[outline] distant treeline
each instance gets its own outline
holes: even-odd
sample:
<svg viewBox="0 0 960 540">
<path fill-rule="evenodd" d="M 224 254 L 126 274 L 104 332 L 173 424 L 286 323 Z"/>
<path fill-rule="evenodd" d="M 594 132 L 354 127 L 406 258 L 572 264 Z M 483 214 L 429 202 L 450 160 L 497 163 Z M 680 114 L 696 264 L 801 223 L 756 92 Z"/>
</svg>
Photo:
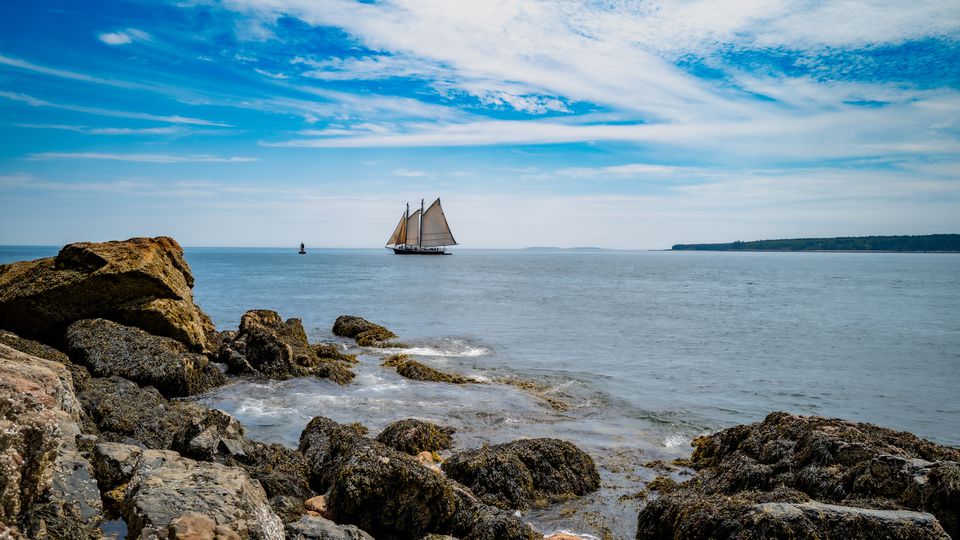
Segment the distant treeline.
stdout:
<svg viewBox="0 0 960 540">
<path fill-rule="evenodd" d="M 888 251 L 911 252 L 960 252 L 960 234 L 933 234 L 931 235 L 905 236 L 878 236 L 856 237 L 781 239 L 711 244 L 679 244 L 672 246 L 672 250 L 735 251 L 739 250 L 748 251 Z"/>
</svg>

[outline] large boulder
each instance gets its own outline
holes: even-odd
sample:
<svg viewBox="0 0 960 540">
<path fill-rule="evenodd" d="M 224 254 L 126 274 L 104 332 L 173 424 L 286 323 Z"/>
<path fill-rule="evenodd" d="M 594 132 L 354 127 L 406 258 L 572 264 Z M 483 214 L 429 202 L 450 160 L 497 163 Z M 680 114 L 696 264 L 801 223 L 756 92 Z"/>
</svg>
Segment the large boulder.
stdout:
<svg viewBox="0 0 960 540">
<path fill-rule="evenodd" d="M 74 394 L 70 371 L 62 364 L 32 356 L 0 344 L 0 523 L 19 527 L 29 538 L 98 538 L 97 526 L 102 519 L 102 508 L 98 489 L 89 463 L 77 448 L 76 440 L 80 432 L 80 407 Z"/>
<path fill-rule="evenodd" d="M 557 439 L 544 438 L 540 439 L 525 439 L 503 444 L 488 446 L 456 454 L 441 465 L 444 472 L 450 477 L 466 485 L 486 503 L 503 508 L 523 509 L 582 496 L 599 488 L 601 478 L 591 457 L 571 443 Z"/>
<path fill-rule="evenodd" d="M 144 386 L 152 386 L 166 397 L 178 397 L 194 395 L 224 384 L 226 379 L 222 372 L 203 355 L 187 351 L 186 346 L 171 338 L 152 335 L 143 330 L 103 319 L 84 319 L 70 324 L 66 334 L 66 344 L 74 359 L 86 366 L 95 377 L 120 376 Z"/>
<path fill-rule="evenodd" d="M 837 521 L 870 522 L 858 537 L 886 536 L 892 538 L 911 537 L 902 531 L 917 528 L 917 538 L 931 538 L 940 533 L 912 514 L 877 514 L 856 509 L 908 510 L 931 513 L 951 536 L 960 537 L 960 449 L 940 446 L 905 432 L 899 432 L 868 424 L 828 418 L 795 416 L 785 413 L 771 413 L 763 422 L 735 427 L 694 440 L 695 450 L 689 464 L 698 470 L 697 476 L 643 509 L 639 518 L 638 539 L 653 530 L 675 532 L 680 539 L 698 537 L 676 523 L 676 515 L 692 515 L 705 508 L 716 509 L 703 514 L 722 515 L 748 511 L 779 522 L 804 523 L 804 534 L 826 536 Z M 738 520 L 744 535 L 762 536 L 766 520 Z M 787 489 L 791 496 L 758 498 L 756 494 L 775 494 Z M 810 519 L 818 511 L 827 521 Z M 756 507 L 767 502 L 776 506 Z M 806 506 L 782 506 L 788 503 Z"/>
<path fill-rule="evenodd" d="M 346 315 L 342 315 L 337 318 L 333 326 L 332 330 L 335 335 L 354 339 L 359 346 L 383 346 L 386 341 L 397 337 L 393 332 L 382 326 L 371 322 L 359 317 Z"/>
<path fill-rule="evenodd" d="M 456 431 L 453 427 L 441 426 L 417 419 L 404 419 L 389 424 L 377 437 L 378 441 L 392 448 L 412 455 L 416 455 L 424 451 L 438 451 L 450 448 L 452 443 L 452 434 Z"/>
<path fill-rule="evenodd" d="M 342 425 L 322 417 L 315 417 L 307 426 L 300 438 L 300 449 L 310 464 L 313 487 L 318 491 L 327 491 L 327 512 L 336 522 L 354 524 L 379 539 L 417 539 L 429 533 L 453 534 L 463 538 L 531 539 L 536 537 L 531 528 L 506 512 L 485 507 L 463 486 L 422 465 L 414 458 L 364 436 L 364 430 L 355 425 Z"/>
<path fill-rule="evenodd" d="M 355 376 L 348 366 L 349 357 L 320 357 L 317 352 L 327 350 L 310 345 L 300 319 L 291 318 L 284 321 L 277 312 L 268 310 L 250 310 L 242 316 L 238 334 L 225 342 L 218 353 L 218 359 L 227 365 L 231 373 L 246 374 L 282 379 L 305 376 L 316 376 L 333 380 L 339 384 L 346 384 Z"/>
<path fill-rule="evenodd" d="M 131 462 L 125 463 L 131 469 L 128 479 L 120 473 L 119 483 L 124 487 L 118 490 L 122 494 L 121 511 L 127 523 L 128 533 L 133 537 L 168 537 L 172 528 L 186 527 L 193 523 L 202 528 L 205 520 L 211 520 L 215 527 L 222 527 L 222 535 L 253 539 L 282 540 L 284 536 L 282 521 L 271 510 L 265 493 L 259 483 L 252 481 L 243 469 L 215 463 L 194 461 L 171 451 L 151 450 L 138 451 L 128 447 Z M 98 449 L 97 456 L 108 454 Z"/>
<path fill-rule="evenodd" d="M 184 258 L 182 249 L 173 238 L 157 237 L 98 243 L 76 243 L 65 246 L 56 257 L 15 263 L 0 266 L 0 326 L 28 338 L 51 344 L 60 344 L 67 326 L 78 319 L 104 318 L 144 329 L 152 334 L 174 338 L 196 352 L 208 350 L 208 335 L 214 331 L 213 324 L 194 302 L 191 290 L 195 280 Z"/>
</svg>

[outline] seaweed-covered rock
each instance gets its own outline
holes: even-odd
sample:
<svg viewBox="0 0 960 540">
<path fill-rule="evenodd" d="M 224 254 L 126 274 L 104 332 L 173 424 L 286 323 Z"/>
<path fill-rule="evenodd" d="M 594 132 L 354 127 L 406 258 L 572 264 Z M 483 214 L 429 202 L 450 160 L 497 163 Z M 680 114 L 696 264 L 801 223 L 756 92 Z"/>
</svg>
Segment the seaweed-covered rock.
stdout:
<svg viewBox="0 0 960 540">
<path fill-rule="evenodd" d="M 312 347 L 318 358 L 325 359 L 331 359 L 354 364 L 358 362 L 356 355 L 343 353 L 336 344 L 330 343 L 320 343 L 318 344 L 313 344 Z"/>
<path fill-rule="evenodd" d="M 441 426 L 425 421 L 414 419 L 403 419 L 390 424 L 375 438 L 380 442 L 392 448 L 412 455 L 416 455 L 424 451 L 437 451 L 450 448 L 452 443 L 452 434 L 456 431 L 453 427 Z"/>
<path fill-rule="evenodd" d="M 283 523 L 270 509 L 264 491 L 258 483 L 252 481 L 243 469 L 214 463 L 194 461 L 171 451 L 145 450 L 138 459 L 124 493 L 121 510 L 127 522 L 129 535 L 146 537 L 166 535 L 174 520 L 189 512 L 207 516 L 218 526 L 222 526 L 239 537 L 272 540 L 283 540 Z"/>
<path fill-rule="evenodd" d="M 102 506 L 90 464 L 77 448 L 76 439 L 80 432 L 80 408 L 73 390 L 70 372 L 63 364 L 31 356 L 0 343 L 0 523 L 18 526 L 29 538 L 68 537 L 81 539 L 98 537 L 97 527 L 102 518 Z"/>
<path fill-rule="evenodd" d="M 694 441 L 695 450 L 689 463 L 699 471 L 697 476 L 643 509 L 639 519 L 638 538 L 654 530 L 677 532 L 679 538 L 695 538 L 673 523 L 678 515 L 689 516 L 704 508 L 704 515 L 735 515 L 765 503 L 804 503 L 809 499 L 854 509 L 842 514 L 824 510 L 829 520 L 811 521 L 812 505 L 797 508 L 785 506 L 763 507 L 779 519 L 810 525 L 803 534 L 828 536 L 837 521 L 871 522 L 860 537 L 867 538 L 882 530 L 890 538 L 910 537 L 900 520 L 855 509 L 912 510 L 932 513 L 950 536 L 960 535 L 960 466 L 960 449 L 940 446 L 905 432 L 898 432 L 869 424 L 817 417 L 803 417 L 773 412 L 762 422 L 734 427 Z M 736 534 L 762 536 L 769 522 L 740 519 L 738 525 L 746 528 Z M 778 485 L 792 491 L 801 500 L 757 499 L 756 494 L 776 490 Z M 916 537 L 929 538 L 930 528 L 923 524 Z M 915 524 L 926 521 L 911 519 L 907 522 Z"/>
<path fill-rule="evenodd" d="M 526 439 L 498 445 L 488 446 L 456 454 L 441 465 L 446 474 L 467 486 L 486 503 L 504 508 L 524 509 L 529 507 L 568 499 L 587 494 L 599 488 L 600 478 L 592 458 L 574 445 L 562 440 L 545 438 L 541 439 Z"/>
<path fill-rule="evenodd" d="M 300 449 L 310 464 L 313 487 L 319 491 L 327 490 L 327 511 L 336 522 L 355 524 L 380 539 L 417 539 L 429 533 L 454 534 L 466 538 L 482 538 L 523 539 L 533 538 L 531 529 L 500 510 L 490 510 L 487 518 L 478 513 L 482 506 L 466 488 L 436 472 L 424 467 L 414 458 L 366 437 L 358 426 L 346 426 L 322 417 L 315 417 L 301 434 Z M 482 527 L 504 534 L 497 536 L 485 536 Z"/>
<path fill-rule="evenodd" d="M 337 318 L 333 326 L 332 330 L 335 335 L 354 339 L 359 346 L 378 346 L 378 344 L 397 337 L 395 334 L 386 328 L 356 316 L 342 315 Z"/>
<path fill-rule="evenodd" d="M 183 344 L 173 339 L 152 335 L 143 330 L 103 319 L 83 319 L 70 324 L 66 334 L 66 343 L 74 359 L 88 367 L 91 373 L 98 377 L 120 376 L 144 386 L 152 386 L 168 398 L 194 395 L 224 384 L 226 380 L 222 372 L 203 355 L 189 352 Z"/>
<path fill-rule="evenodd" d="M 250 310 L 242 316 L 239 331 L 233 340 L 225 342 L 218 353 L 218 359 L 227 365 L 231 373 L 250 374 L 279 379 L 307 376 L 314 376 L 331 379 L 339 384 L 348 384 L 354 375 L 347 366 L 348 359 L 341 361 L 339 357 L 318 356 L 318 348 L 309 344 L 300 319 L 292 318 L 283 321 L 277 312 L 268 310 Z"/>
<path fill-rule="evenodd" d="M 390 355 L 381 365 L 385 367 L 395 367 L 398 374 L 406 378 L 414 380 L 433 382 L 440 382 L 456 384 L 464 384 L 477 382 L 475 380 L 465 377 L 459 375 L 442 372 L 419 362 L 404 354 Z"/>
<path fill-rule="evenodd" d="M 353 525 L 339 525 L 332 521 L 318 516 L 303 516 L 300 520 L 286 524 L 287 540 L 375 540 L 370 535 Z"/>
<path fill-rule="evenodd" d="M 78 396 L 87 414 L 96 426 L 105 442 L 120 442 L 139 445 L 154 449 L 170 449 L 182 432 L 184 426 L 188 424 L 191 412 L 200 408 L 181 402 L 169 402 L 153 387 L 141 388 L 132 382 L 117 376 L 107 378 L 94 378 L 88 381 Z"/>
<path fill-rule="evenodd" d="M 65 246 L 56 257 L 15 263 L 0 266 L 0 327 L 13 331 L 24 337 L 55 345 L 60 344 L 67 326 L 80 319 L 104 318 L 144 329 L 152 334 L 176 339 L 195 351 L 209 350 L 208 337 L 214 330 L 213 324 L 194 302 L 191 290 L 195 280 L 184 258 L 182 249 L 173 238 L 158 237 L 99 243 L 76 243 Z"/>
</svg>

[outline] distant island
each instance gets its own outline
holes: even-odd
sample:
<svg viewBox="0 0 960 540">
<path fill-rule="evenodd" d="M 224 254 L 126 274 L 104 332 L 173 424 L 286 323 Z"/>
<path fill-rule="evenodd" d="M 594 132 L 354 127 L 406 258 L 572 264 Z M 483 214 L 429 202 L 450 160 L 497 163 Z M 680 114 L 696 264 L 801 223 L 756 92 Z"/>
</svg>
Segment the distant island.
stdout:
<svg viewBox="0 0 960 540">
<path fill-rule="evenodd" d="M 898 252 L 960 252 L 960 234 L 930 234 L 932 235 L 900 236 L 881 236 L 783 239 L 748 241 L 737 241 L 729 243 L 699 244 L 679 244 L 671 246 L 673 250 L 718 251 L 875 251 Z"/>
</svg>

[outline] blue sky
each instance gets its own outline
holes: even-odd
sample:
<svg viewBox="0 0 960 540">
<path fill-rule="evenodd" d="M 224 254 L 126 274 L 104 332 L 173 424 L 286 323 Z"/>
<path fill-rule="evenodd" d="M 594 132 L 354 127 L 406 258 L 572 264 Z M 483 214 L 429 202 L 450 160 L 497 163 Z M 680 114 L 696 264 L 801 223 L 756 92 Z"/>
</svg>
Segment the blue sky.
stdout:
<svg viewBox="0 0 960 540">
<path fill-rule="evenodd" d="M 810 1 L 672 2 L 496 0 L 490 2 L 253 0 L 146 2 L 109 0 L 87 3 L 35 0 L 5 5 L 0 37 L 0 244 L 48 244 L 166 234 L 194 246 L 283 246 L 377 247 L 386 241 L 406 203 L 441 196 L 455 235 L 464 247 L 585 246 L 662 249 L 674 243 L 785 237 L 960 232 L 960 3 L 953 1 L 883 2 Z"/>
</svg>

